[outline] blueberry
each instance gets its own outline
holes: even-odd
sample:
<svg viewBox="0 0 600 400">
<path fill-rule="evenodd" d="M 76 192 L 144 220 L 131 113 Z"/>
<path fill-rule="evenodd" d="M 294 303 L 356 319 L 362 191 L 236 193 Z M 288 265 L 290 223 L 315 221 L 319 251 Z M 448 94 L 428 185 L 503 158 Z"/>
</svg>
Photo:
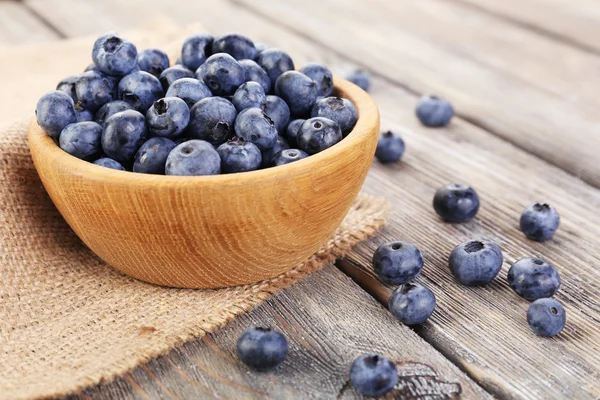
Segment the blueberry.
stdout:
<svg viewBox="0 0 600 400">
<path fill-rule="evenodd" d="M 474 189 L 467 185 L 463 184 L 449 184 L 438 189 L 433 200 L 433 205 L 436 212 L 442 219 L 448 222 L 465 222 L 471 220 L 477 213 L 480 205 L 479 198 Z"/>
<path fill-rule="evenodd" d="M 128 103 L 124 101 L 120 100 L 115 100 L 104 105 L 97 111 L 95 117 L 95 121 L 99 123 L 102 126 L 104 126 L 105 121 L 111 116 L 119 112 L 127 110 L 133 110 L 133 107 Z"/>
<path fill-rule="evenodd" d="M 257 59 L 257 64 L 261 66 L 267 73 L 272 84 L 274 85 L 280 75 L 287 71 L 293 71 L 295 67 L 292 59 L 288 54 L 279 49 L 273 48 L 269 48 L 260 53 Z"/>
<path fill-rule="evenodd" d="M 273 95 L 267 95 L 266 98 L 266 104 L 263 109 L 265 112 L 274 122 L 278 132 L 281 135 L 285 134 L 286 129 L 290 119 L 290 110 L 287 104 L 284 100 L 277 96 Z"/>
<path fill-rule="evenodd" d="M 243 35 L 234 33 L 230 33 L 215 38 L 212 44 L 212 54 L 221 53 L 227 53 L 237 60 L 247 59 L 254 60 L 257 52 L 254 43 L 247 37 Z"/>
<path fill-rule="evenodd" d="M 190 121 L 187 132 L 191 138 L 205 140 L 214 145 L 218 145 L 226 141 L 234 136 L 234 124 L 237 114 L 236 110 L 232 103 L 225 99 L 220 97 L 210 97 L 201 100 L 192 107 L 190 111 Z"/>
<path fill-rule="evenodd" d="M 155 101 L 165 96 L 161 83 L 155 76 L 143 71 L 138 71 L 125 76 L 121 80 L 118 85 L 119 99 L 120 99 L 129 103 L 138 111 L 145 113 Z"/>
<path fill-rule="evenodd" d="M 462 284 L 469 286 L 483 285 L 489 282 L 495 278 L 501 269 L 503 261 L 503 256 L 500 247 L 491 242 L 472 240 L 463 243 L 454 248 L 449 258 L 449 263 L 450 269 L 455 278 Z"/>
<path fill-rule="evenodd" d="M 110 158 L 104 157 L 93 162 L 93 164 L 108 168 L 109 168 L 117 170 L 122 170 L 124 171 L 125 169 L 120 163 Z"/>
<path fill-rule="evenodd" d="M 105 121 L 101 142 L 105 154 L 109 157 L 122 163 L 132 161 L 136 153 L 147 137 L 147 131 L 144 116 L 139 112 L 132 110 L 126 110 L 113 115 Z"/>
<path fill-rule="evenodd" d="M 224 173 L 232 173 L 256 170 L 260 167 L 262 159 L 261 153 L 257 146 L 243 138 L 235 139 L 227 142 L 218 147 L 217 151 L 221 159 L 221 171 Z"/>
<path fill-rule="evenodd" d="M 336 122 L 340 127 L 344 135 L 348 134 L 356 124 L 358 117 L 357 112 L 352 102 L 347 99 L 336 97 L 327 97 L 317 101 L 312 109 L 312 117 L 323 117 L 328 118 Z"/>
<path fill-rule="evenodd" d="M 217 175 L 221 173 L 221 162 L 219 154 L 210 143 L 202 140 L 189 140 L 177 145 L 171 152 L 167 159 L 165 171 L 166 175 L 190 176 L 213 175 Z"/>
<path fill-rule="evenodd" d="M 561 284 L 559 273 L 551 264 L 544 260 L 539 258 L 525 258 L 519 260 L 512 265 L 507 274 L 507 280 L 512 289 L 519 295 L 524 298 L 531 301 L 543 298 L 552 297 L 558 290 Z"/>
<path fill-rule="evenodd" d="M 527 312 L 527 320 L 533 332 L 538 335 L 543 336 L 554 336 L 560 333 L 564 327 L 566 322 L 566 312 L 563 306 L 555 300 L 548 298 L 541 298 L 531 303 Z"/>
<path fill-rule="evenodd" d="M 423 258 L 421 253 L 415 245 L 406 242 L 397 241 L 380 245 L 374 253 L 373 260 L 373 265 L 375 273 L 383 280 L 388 283 L 396 285 L 407 283 L 415 278 L 421 272 L 423 265 Z"/>
<path fill-rule="evenodd" d="M 307 153 L 301 150 L 297 149 L 285 149 L 273 155 L 272 162 L 272 166 L 278 166 L 288 164 L 299 160 L 308 157 Z"/>
<path fill-rule="evenodd" d="M 75 85 L 75 89 L 78 101 L 78 102 L 83 108 L 94 111 L 110 101 L 114 100 L 115 88 L 115 84 L 114 80 L 103 74 L 97 71 L 89 71 L 81 74 Z"/>
<path fill-rule="evenodd" d="M 63 79 L 57 84 L 56 90 L 62 91 L 68 94 L 76 104 L 78 100 L 75 87 L 76 87 L 76 83 L 79 78 L 79 75 L 74 75 Z"/>
<path fill-rule="evenodd" d="M 95 122 L 87 121 L 83 122 L 79 122 L 68 125 L 64 128 L 60 135 L 59 142 L 60 148 L 66 152 L 80 159 L 88 159 L 97 154 L 101 150 L 100 141 L 102 134 L 102 127 Z"/>
<path fill-rule="evenodd" d="M 370 87 L 370 74 L 362 69 L 358 69 L 353 71 L 347 75 L 345 79 L 353 83 L 358 86 L 365 91 L 368 91 Z"/>
<path fill-rule="evenodd" d="M 77 108 L 76 110 L 77 118 L 77 122 L 93 121 L 94 119 L 94 115 L 91 111 L 83 109 Z"/>
<path fill-rule="evenodd" d="M 257 52 L 257 58 L 259 54 L 259 53 L 269 48 L 269 46 L 268 45 L 264 43 L 258 42 L 259 43 L 255 43 L 255 47 Z"/>
<path fill-rule="evenodd" d="M 265 168 L 273 166 L 274 156 L 283 150 L 290 148 L 286 140 L 282 136 L 278 136 L 276 141 L 274 145 L 270 148 L 266 150 L 262 151 L 262 167 Z"/>
<path fill-rule="evenodd" d="M 134 44 L 125 39 L 121 38 L 116 32 L 109 32 L 98 38 L 95 42 L 93 47 L 92 56 L 94 63 L 99 71 L 105 74 L 113 76 L 123 76 L 132 72 L 138 65 L 137 50 Z"/>
<path fill-rule="evenodd" d="M 77 122 L 77 116 L 74 105 L 73 99 L 63 91 L 56 90 L 47 93 L 42 96 L 38 102 L 35 111 L 38 124 L 48 135 L 55 139 L 58 139 L 63 129 L 68 125 Z"/>
<path fill-rule="evenodd" d="M 423 125 L 430 127 L 441 127 L 446 126 L 454 115 L 454 109 L 448 101 L 434 96 L 423 96 L 418 101 L 416 109 L 416 114 Z"/>
<path fill-rule="evenodd" d="M 212 96 L 212 94 L 208 87 L 203 83 L 194 78 L 181 78 L 172 83 L 166 93 L 165 97 L 178 97 L 184 100 L 190 109 L 198 101 Z"/>
<path fill-rule="evenodd" d="M 256 108 L 248 108 L 239 113 L 235 121 L 235 132 L 238 137 L 242 137 L 256 145 L 261 150 L 267 150 L 275 145 L 278 135 L 274 122 L 270 117 L 261 110 Z"/>
<path fill-rule="evenodd" d="M 146 120 L 149 132 L 154 135 L 170 138 L 174 138 L 180 135 L 188 125 L 190 118 L 190 111 L 184 100 L 177 97 L 167 97 L 154 102 L 146 114 Z"/>
<path fill-rule="evenodd" d="M 271 86 L 271 81 L 265 70 L 261 67 L 253 60 L 243 60 L 239 61 L 240 65 L 244 68 L 245 77 L 245 81 L 247 82 L 251 81 L 259 83 L 263 88 L 265 93 L 269 93 Z"/>
<path fill-rule="evenodd" d="M 290 145 L 295 146 L 297 146 L 297 136 L 301 126 L 306 120 L 304 119 L 295 119 L 289 123 L 286 129 L 286 137 Z"/>
<path fill-rule="evenodd" d="M 358 357 L 353 361 L 350 371 L 350 380 L 357 391 L 366 396 L 373 397 L 382 396 L 392 390 L 398 381 L 398 375 L 396 367 L 392 361 L 380 354 L 365 354 Z"/>
<path fill-rule="evenodd" d="M 299 72 L 303 73 L 313 80 L 316 84 L 317 96 L 324 96 L 326 97 L 331 95 L 333 91 L 334 87 L 333 82 L 333 76 L 330 70 L 325 66 L 319 63 L 311 62 L 302 67 Z"/>
<path fill-rule="evenodd" d="M 385 131 L 387 132 L 382 132 L 379 138 L 375 154 L 379 161 L 383 163 L 387 163 L 396 162 L 400 160 L 405 150 L 405 145 L 403 140 L 399 134 L 391 131 Z"/>
<path fill-rule="evenodd" d="M 214 95 L 223 96 L 232 95 L 239 86 L 245 82 L 245 73 L 244 69 L 233 57 L 228 54 L 222 53 L 212 55 L 207 59 L 205 63 L 201 65 L 197 73 L 201 76 L 203 82 L 207 85 Z"/>
<path fill-rule="evenodd" d="M 166 53 L 158 49 L 152 48 L 151 49 L 147 49 L 138 54 L 138 65 L 141 71 L 147 72 L 159 78 L 163 71 L 169 68 L 170 63 L 169 58 Z"/>
<path fill-rule="evenodd" d="M 260 84 L 256 82 L 246 82 L 239 86 L 233 95 L 232 102 L 238 112 L 248 108 L 256 108 L 265 109 L 267 99 L 264 90 Z"/>
<path fill-rule="evenodd" d="M 392 294 L 388 303 L 388 307 L 391 313 L 404 324 L 409 325 L 413 325 L 420 324 L 426 321 L 434 311 L 436 303 L 435 297 L 432 291 L 419 283 L 406 283 L 397 288 Z"/>
<path fill-rule="evenodd" d="M 93 62 L 87 66 L 84 70 L 84 72 L 91 71 L 99 71 L 95 64 Z"/>
<path fill-rule="evenodd" d="M 249 367 L 256 370 L 267 370 L 275 367 L 284 361 L 288 352 L 288 344 L 286 339 L 282 334 L 272 328 L 254 327 L 246 328 L 240 336 L 237 343 L 237 352 L 241 361 Z"/>
<path fill-rule="evenodd" d="M 297 137 L 297 141 L 298 147 L 309 154 L 315 154 L 324 150 L 334 145 L 342 140 L 342 133 L 338 125 L 333 121 L 329 119 L 321 117 L 316 117 L 306 120 L 300 127 Z"/>
<path fill-rule="evenodd" d="M 145 142 L 138 150 L 135 156 L 133 166 L 133 172 L 165 175 L 165 166 L 168 155 L 177 145 L 170 139 L 163 137 L 154 137 Z"/>
<path fill-rule="evenodd" d="M 316 85 L 314 81 L 302 73 L 294 71 L 289 71 L 282 74 L 275 83 L 275 94 L 282 98 L 288 105 L 292 115 L 301 117 L 309 114 L 316 101 Z"/>
<path fill-rule="evenodd" d="M 166 69 L 160 74 L 159 79 L 162 85 L 164 91 L 167 92 L 170 86 L 177 80 L 183 78 L 193 78 L 194 74 L 192 71 L 181 65 L 176 65 Z"/>
<path fill-rule="evenodd" d="M 184 41 L 181 54 L 181 63 L 186 67 L 192 71 L 196 71 L 206 60 L 211 54 L 211 49 L 213 41 L 213 36 L 205 33 L 201 34 L 196 34 L 189 37 Z"/>
<path fill-rule="evenodd" d="M 520 227 L 523 233 L 530 239 L 537 241 L 543 241 L 551 239 L 554 235 L 560 224 L 560 217 L 555 208 L 547 204 L 536 203 L 526 208 L 523 212 L 520 219 Z"/>
</svg>

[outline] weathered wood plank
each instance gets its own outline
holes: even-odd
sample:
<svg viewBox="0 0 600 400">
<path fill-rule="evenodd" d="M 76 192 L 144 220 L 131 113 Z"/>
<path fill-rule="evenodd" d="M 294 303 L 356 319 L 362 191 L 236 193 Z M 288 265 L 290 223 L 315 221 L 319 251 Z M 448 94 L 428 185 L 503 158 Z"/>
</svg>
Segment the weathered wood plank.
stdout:
<svg viewBox="0 0 600 400">
<path fill-rule="evenodd" d="M 375 0 L 366 7 L 363 1 L 343 1 L 295 0 L 283 2 L 275 0 L 263 0 L 252 2 L 235 1 L 241 6 L 247 7 L 331 49 L 417 93 L 435 93 L 450 99 L 460 115 L 596 186 L 600 186 L 600 166 L 594 160 L 600 145 L 600 137 L 596 133 L 600 118 L 596 112 L 596 97 L 592 89 L 598 85 L 588 80 L 600 66 L 600 57 L 552 40 L 460 4 L 437 0 L 413 1 L 393 1 Z"/>
<path fill-rule="evenodd" d="M 16 1 L 8 0 L 10 1 L 0 1 L 0 46 L 45 42 L 55 40 L 61 36 L 58 33 L 45 24 L 22 4 Z"/>
<path fill-rule="evenodd" d="M 400 324 L 371 297 L 335 267 L 330 266 L 276 296 L 261 306 L 237 319 L 223 329 L 200 340 L 185 345 L 138 368 L 130 374 L 111 383 L 89 389 L 71 399 L 145 399 L 164 398 L 168 399 L 235 398 L 263 399 L 326 398 L 360 398 L 348 382 L 348 370 L 353 359 L 364 352 L 375 351 L 388 355 L 397 363 L 402 377 L 395 395 L 414 393 L 415 398 L 426 398 L 435 394 L 440 398 L 448 398 L 461 393 L 464 400 L 490 397 L 440 354 L 424 343 L 414 332 Z M 251 325 L 271 326 L 283 332 L 289 341 L 290 351 L 286 360 L 271 373 L 258 373 L 250 370 L 240 363 L 236 354 L 236 341 L 243 329 Z"/>
</svg>

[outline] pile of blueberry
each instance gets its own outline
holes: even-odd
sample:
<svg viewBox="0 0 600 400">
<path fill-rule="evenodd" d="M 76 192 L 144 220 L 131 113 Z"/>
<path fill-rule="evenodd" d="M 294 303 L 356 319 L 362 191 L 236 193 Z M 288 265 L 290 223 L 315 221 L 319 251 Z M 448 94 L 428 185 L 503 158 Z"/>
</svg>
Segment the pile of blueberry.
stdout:
<svg viewBox="0 0 600 400">
<path fill-rule="evenodd" d="M 291 57 L 282 50 L 255 43 L 241 34 L 226 34 L 215 38 L 208 34 L 197 34 L 185 39 L 177 65 L 171 67 L 169 57 L 159 49 L 148 49 L 138 53 L 135 45 L 111 31 L 97 39 L 92 50 L 93 62 L 82 74 L 66 78 L 59 83 L 56 90 L 43 95 L 36 107 L 37 124 L 69 154 L 105 167 L 142 173 L 174 175 L 208 175 L 248 171 L 287 164 L 320 152 L 340 142 L 353 128 L 357 121 L 357 111 L 350 100 L 334 96 L 333 75 L 326 66 L 312 62 L 297 71 Z M 359 71 L 352 78 L 364 86 L 365 75 Z"/>
</svg>

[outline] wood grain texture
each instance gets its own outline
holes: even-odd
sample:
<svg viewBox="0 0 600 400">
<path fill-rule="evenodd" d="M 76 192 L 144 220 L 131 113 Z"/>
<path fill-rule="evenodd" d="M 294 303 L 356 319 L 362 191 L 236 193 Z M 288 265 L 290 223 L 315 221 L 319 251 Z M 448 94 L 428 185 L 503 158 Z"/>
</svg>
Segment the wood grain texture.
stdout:
<svg viewBox="0 0 600 400">
<path fill-rule="evenodd" d="M 314 254 L 331 236 L 349 210 L 363 183 L 371 163 L 379 135 L 379 115 L 376 105 L 364 91 L 347 81 L 334 79 L 336 94 L 353 101 L 359 116 L 356 126 L 342 141 L 331 148 L 300 161 L 279 167 L 243 173 L 211 176 L 189 177 L 146 175 L 108 169 L 78 159 L 61 150 L 33 121 L 30 128 L 29 142 L 33 160 L 43 184 L 61 214 L 81 239 L 95 254 L 120 271 L 141 280 L 166 286 L 190 288 L 213 288 L 252 283 L 280 275 Z"/>
<path fill-rule="evenodd" d="M 46 42 L 55 40 L 61 37 L 59 34 L 44 23 L 22 4 L 16 1 L 0 1 L 0 47 L 4 46 Z"/>
<path fill-rule="evenodd" d="M 600 186 L 600 166 L 595 161 L 595 155 L 600 145 L 600 137 L 596 133 L 600 119 L 596 111 L 595 84 L 587 84 L 600 65 L 598 57 L 520 28 L 459 4 L 441 0 L 409 1 L 374 0 L 367 8 L 362 1 L 343 1 L 295 0 L 283 2 L 275 0 L 261 0 L 252 2 L 236 1 L 238 5 L 246 7 L 334 51 L 412 91 L 421 94 L 434 93 L 450 99 L 461 116 L 596 186 Z"/>
<path fill-rule="evenodd" d="M 353 359 L 364 352 L 376 351 L 389 356 L 398 366 L 401 381 L 389 398 L 422 399 L 451 399 L 461 395 L 463 399 L 485 399 L 490 397 L 446 359 L 426 344 L 413 332 L 399 323 L 370 296 L 336 268 L 328 267 L 269 300 L 265 304 L 235 320 L 225 328 L 198 341 L 192 342 L 154 360 L 112 383 L 92 388 L 70 399 L 203 399 L 207 398 L 234 399 L 296 399 L 300 398 L 341 399 L 361 398 L 348 382 L 348 370 Z M 253 325 L 270 326 L 284 333 L 290 345 L 290 350 L 285 362 L 270 373 L 258 373 L 250 370 L 238 361 L 235 348 L 238 337 L 245 328 Z"/>
</svg>

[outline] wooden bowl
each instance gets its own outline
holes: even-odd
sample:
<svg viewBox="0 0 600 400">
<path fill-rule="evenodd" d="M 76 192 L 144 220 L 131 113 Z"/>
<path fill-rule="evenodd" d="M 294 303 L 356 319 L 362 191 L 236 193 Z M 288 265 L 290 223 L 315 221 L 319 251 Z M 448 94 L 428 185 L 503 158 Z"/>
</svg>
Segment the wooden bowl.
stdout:
<svg viewBox="0 0 600 400">
<path fill-rule="evenodd" d="M 305 159 L 286 165 L 268 169 L 227 175 L 188 177 L 150 175 L 113 170 L 83 161 L 64 152 L 41 129 L 34 120 L 29 129 L 29 142 L 34 164 L 46 189 L 57 208 L 74 231 L 94 253 L 121 272 L 141 280 L 161 285 L 185 288 L 213 288 L 252 283 L 281 274 L 306 259 L 328 240 L 349 210 L 363 183 L 372 161 L 379 134 L 379 112 L 373 100 L 357 86 L 340 79 L 334 80 L 338 95 L 350 99 L 356 106 L 359 116 L 356 126 L 346 138 L 331 148 Z"/>
</svg>

